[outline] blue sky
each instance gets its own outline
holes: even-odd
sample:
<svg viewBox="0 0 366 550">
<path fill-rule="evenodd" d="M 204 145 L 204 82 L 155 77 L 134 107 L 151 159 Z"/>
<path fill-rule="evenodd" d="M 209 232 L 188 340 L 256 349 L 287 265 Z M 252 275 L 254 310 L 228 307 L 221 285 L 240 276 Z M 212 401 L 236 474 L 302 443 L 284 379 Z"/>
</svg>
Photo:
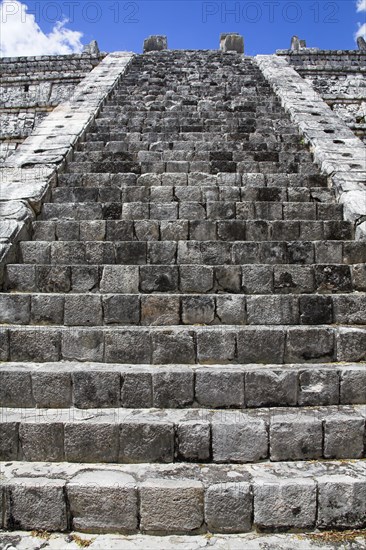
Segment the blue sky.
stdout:
<svg viewBox="0 0 366 550">
<path fill-rule="evenodd" d="M 144 38 L 151 34 L 167 34 L 169 49 L 218 49 L 220 33 L 234 31 L 245 36 L 245 53 L 252 55 L 260 53 L 273 53 L 276 49 L 289 48 L 291 36 L 295 34 L 307 40 L 307 46 L 325 49 L 355 49 L 355 34 L 360 25 L 365 23 L 365 0 L 246 0 L 240 1 L 156 0 L 21 0 L 27 7 L 28 16 L 33 14 L 34 22 L 47 37 L 52 33 L 59 32 L 55 27 L 57 22 L 67 19 L 60 32 L 68 34 L 74 51 L 95 38 L 101 50 L 106 51 L 124 50 L 141 51 Z M 2 16 L 2 30 L 7 24 L 19 0 L 1 0 L 8 3 L 6 17 Z M 25 29 L 24 21 L 17 24 L 21 31 L 21 24 Z M 40 47 L 47 48 L 45 39 Z M 12 31 L 13 44 L 17 39 Z M 20 32 L 19 40 L 23 39 Z M 67 37 L 59 39 L 65 41 Z"/>
</svg>

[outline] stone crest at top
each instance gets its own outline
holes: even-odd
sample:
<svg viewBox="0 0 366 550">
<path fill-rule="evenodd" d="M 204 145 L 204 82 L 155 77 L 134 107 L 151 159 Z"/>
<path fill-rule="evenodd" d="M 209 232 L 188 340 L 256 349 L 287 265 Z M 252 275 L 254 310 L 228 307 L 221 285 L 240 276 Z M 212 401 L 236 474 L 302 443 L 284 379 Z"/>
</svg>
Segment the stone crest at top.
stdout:
<svg viewBox="0 0 366 550">
<path fill-rule="evenodd" d="M 144 40 L 144 45 L 143 49 L 144 53 L 152 51 L 157 51 L 166 50 L 167 48 L 167 37 L 163 35 L 154 35 L 150 36 Z"/>
<path fill-rule="evenodd" d="M 243 37 L 237 33 L 220 33 L 220 50 L 227 52 L 232 51 L 243 54 L 244 52 L 244 41 Z"/>
</svg>

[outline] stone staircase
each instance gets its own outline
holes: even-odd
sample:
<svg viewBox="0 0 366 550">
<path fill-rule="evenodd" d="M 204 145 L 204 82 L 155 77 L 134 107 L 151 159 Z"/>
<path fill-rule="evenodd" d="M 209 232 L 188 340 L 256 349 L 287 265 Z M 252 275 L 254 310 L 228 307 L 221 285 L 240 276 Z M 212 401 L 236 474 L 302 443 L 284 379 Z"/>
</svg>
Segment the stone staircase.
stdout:
<svg viewBox="0 0 366 550">
<path fill-rule="evenodd" d="M 297 132 L 254 62 L 237 54 L 205 51 L 163 51 L 136 56 L 125 77 L 67 166 L 33 227 L 33 240 L 19 243 L 18 262 L 7 266 L 4 289 L 0 295 L 1 465 L 0 525 L 7 529 L 163 534 L 236 533 L 259 531 L 334 529 L 359 529 L 366 526 L 365 430 L 366 366 L 366 241 L 355 241 L 353 224 L 343 221 L 342 211 Z"/>
</svg>

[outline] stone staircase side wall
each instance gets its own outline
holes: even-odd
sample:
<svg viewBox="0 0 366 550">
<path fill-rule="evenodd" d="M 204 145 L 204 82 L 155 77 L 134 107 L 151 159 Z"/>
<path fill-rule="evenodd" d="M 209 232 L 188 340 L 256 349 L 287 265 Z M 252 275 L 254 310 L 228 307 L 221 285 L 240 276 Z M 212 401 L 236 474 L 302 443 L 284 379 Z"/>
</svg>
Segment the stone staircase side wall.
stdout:
<svg viewBox="0 0 366 550">
<path fill-rule="evenodd" d="M 292 120 L 298 127 L 304 138 L 310 145 L 315 160 L 321 168 L 322 172 L 329 176 L 331 184 L 335 189 L 339 202 L 344 205 L 344 219 L 356 223 L 356 239 L 361 240 L 366 240 L 366 149 L 361 140 L 356 138 L 345 122 L 330 108 L 309 82 L 302 78 L 292 66 L 284 58 L 268 55 L 258 55 L 255 59 L 260 69 L 281 101 L 282 105 L 289 114 Z"/>
<path fill-rule="evenodd" d="M 277 55 L 286 59 L 304 79 L 308 81 L 322 97 L 335 113 L 340 116 L 360 139 L 366 142 L 366 52 L 361 50 L 341 51 L 315 50 L 310 48 L 306 48 L 295 52 L 288 50 L 277 50 Z"/>
<path fill-rule="evenodd" d="M 0 59 L 0 73 L 1 77 L 0 90 L 0 162 L 2 162 L 16 150 L 26 137 L 30 135 L 42 120 L 59 104 L 67 100 L 81 80 L 101 62 L 105 54 L 92 55 L 84 54 L 42 56 L 32 57 L 9 57 Z"/>
<path fill-rule="evenodd" d="M 12 245 L 27 235 L 30 223 L 40 211 L 42 203 L 47 197 L 52 186 L 56 185 L 58 171 L 72 154 L 76 143 L 81 140 L 96 117 L 105 101 L 117 85 L 134 55 L 128 52 L 115 52 L 106 56 L 76 87 L 69 99 L 58 106 L 42 121 L 32 133 L 4 163 L 0 170 L 0 285 L 2 281 L 2 266 L 11 259 L 14 252 Z"/>
</svg>

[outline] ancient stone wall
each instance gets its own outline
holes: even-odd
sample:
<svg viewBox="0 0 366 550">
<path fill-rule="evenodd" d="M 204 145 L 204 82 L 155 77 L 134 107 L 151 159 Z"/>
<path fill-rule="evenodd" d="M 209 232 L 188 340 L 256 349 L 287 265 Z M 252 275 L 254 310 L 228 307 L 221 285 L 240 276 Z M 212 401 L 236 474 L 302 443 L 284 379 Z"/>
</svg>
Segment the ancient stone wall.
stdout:
<svg viewBox="0 0 366 550">
<path fill-rule="evenodd" d="M 61 102 L 68 99 L 77 85 L 103 58 L 105 54 L 93 55 L 83 53 L 78 55 L 0 58 L 0 162 L 9 156 L 26 137 L 30 135 L 43 118 Z"/>
<path fill-rule="evenodd" d="M 338 51 L 318 50 L 310 48 L 306 48 L 298 51 L 284 50 L 277 50 L 277 55 L 284 56 L 300 75 L 308 81 L 327 103 L 348 125 L 354 132 L 358 136 L 366 142 L 366 51 L 357 50 L 347 51 Z"/>
</svg>

